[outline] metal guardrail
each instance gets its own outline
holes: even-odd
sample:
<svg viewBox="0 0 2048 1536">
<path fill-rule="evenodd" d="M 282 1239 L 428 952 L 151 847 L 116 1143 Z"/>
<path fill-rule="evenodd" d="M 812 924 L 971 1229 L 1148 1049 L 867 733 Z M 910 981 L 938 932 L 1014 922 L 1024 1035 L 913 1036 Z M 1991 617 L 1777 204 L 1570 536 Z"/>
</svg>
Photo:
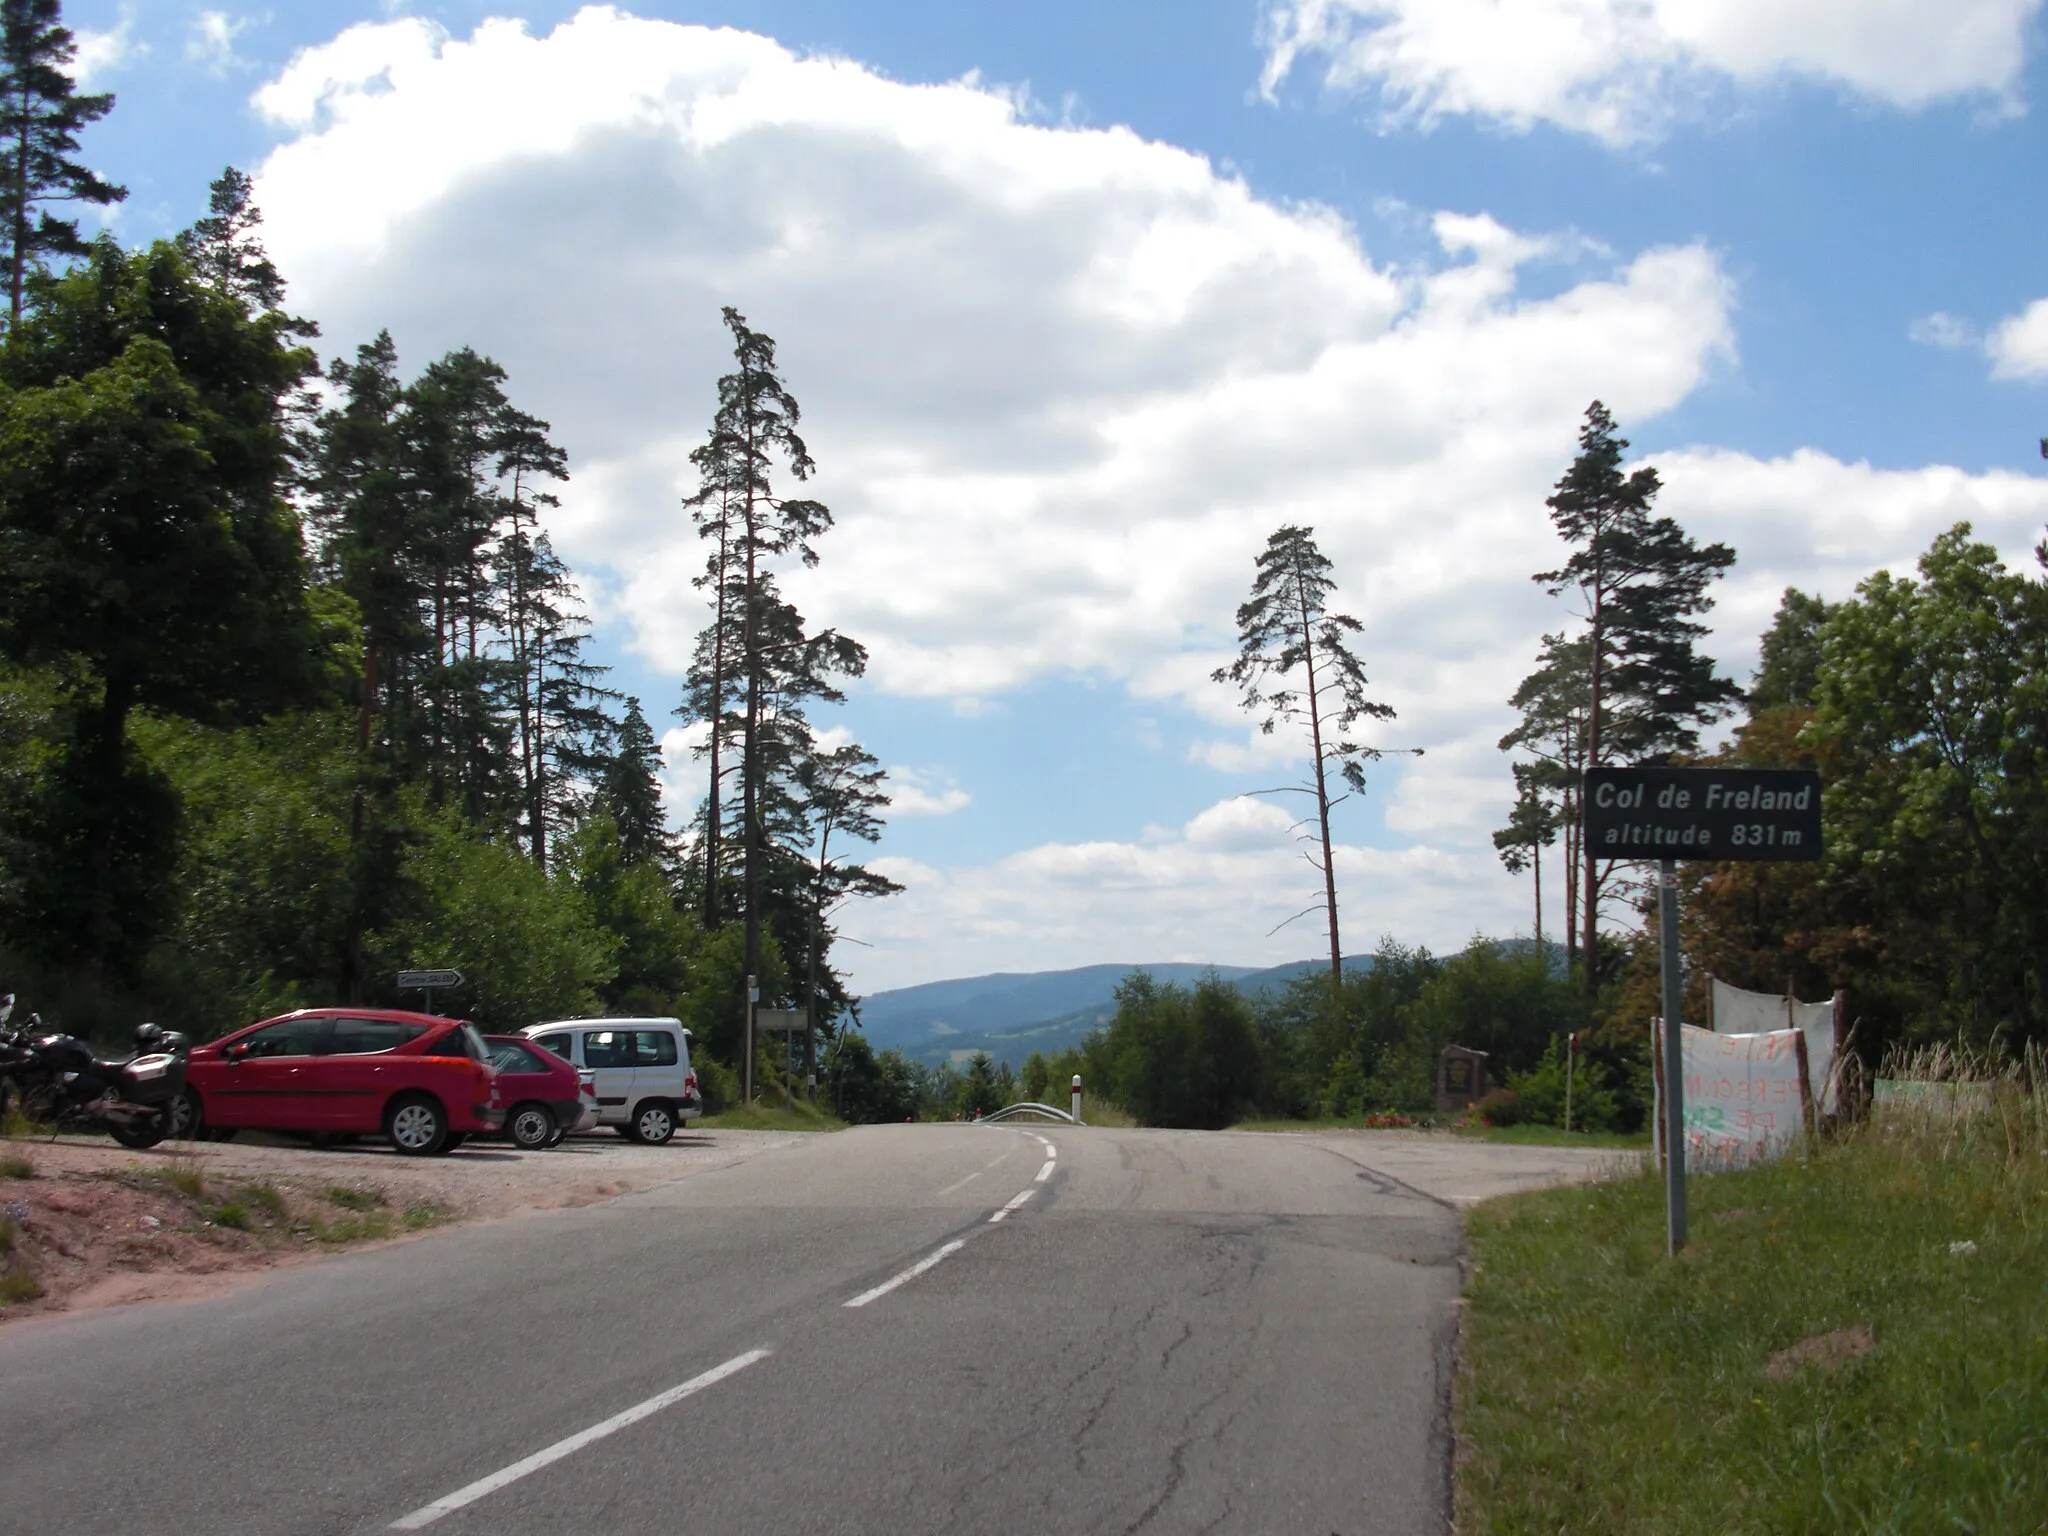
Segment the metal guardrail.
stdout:
<svg viewBox="0 0 2048 1536">
<path fill-rule="evenodd" d="M 1013 1118 L 1033 1116 L 1068 1124 L 1081 1125 L 1085 1123 L 1067 1111 L 1037 1102 L 1023 1102 L 1010 1105 L 981 1117 L 977 1123 L 994 1123 Z"/>
</svg>

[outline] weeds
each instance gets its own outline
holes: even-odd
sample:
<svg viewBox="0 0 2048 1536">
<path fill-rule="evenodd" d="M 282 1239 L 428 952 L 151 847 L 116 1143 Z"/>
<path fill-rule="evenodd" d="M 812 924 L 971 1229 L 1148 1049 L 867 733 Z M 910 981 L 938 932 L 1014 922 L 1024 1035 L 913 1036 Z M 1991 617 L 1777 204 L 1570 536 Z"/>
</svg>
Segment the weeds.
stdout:
<svg viewBox="0 0 2048 1536">
<path fill-rule="evenodd" d="M 403 1219 L 407 1231 L 418 1231 L 445 1224 L 453 1219 L 453 1212 L 433 1201 L 424 1201 L 407 1205 Z"/>
<path fill-rule="evenodd" d="M 173 1190 L 191 1200 L 203 1198 L 205 1187 L 204 1175 L 198 1167 L 172 1162 L 150 1171 L 148 1176 L 158 1179 Z"/>
<path fill-rule="evenodd" d="M 284 1196 L 272 1185 L 266 1182 L 246 1184 L 240 1192 L 243 1196 L 274 1218 L 283 1218 L 288 1214 Z"/>
<path fill-rule="evenodd" d="M 383 1206 L 385 1202 L 384 1196 L 377 1191 L 352 1189 L 342 1186 L 332 1186 L 326 1192 L 325 1198 L 332 1204 L 346 1210 L 358 1212 L 368 1211 Z"/>
<path fill-rule="evenodd" d="M 252 1224 L 248 1207 L 239 1200 L 231 1199 L 220 1204 L 215 1211 L 212 1218 L 214 1224 L 219 1227 L 246 1231 Z"/>
<path fill-rule="evenodd" d="M 31 1158 L 23 1154 L 10 1150 L 0 1154 L 0 1179 L 28 1179 L 34 1177 L 36 1165 Z"/>
<path fill-rule="evenodd" d="M 0 1258 L 7 1258 L 13 1256 L 19 1235 L 19 1230 L 15 1221 L 11 1218 L 0 1218 Z"/>
<path fill-rule="evenodd" d="M 1457 1402 L 1461 1531 L 1571 1530 L 1576 1533 L 1856 1530 L 2034 1530 L 2048 1497 L 2048 1327 L 2043 1327 L 2041 1278 L 2048 1265 L 2048 1065 L 2039 1052 L 2003 1068 L 1944 1051 L 1889 1062 L 1887 1074 L 1927 1083 L 1989 1083 L 1973 1110 L 1957 1095 L 1931 1094 L 1828 1136 L 1812 1156 L 1690 1180 L 1691 1243 L 1677 1262 L 1664 1257 L 1662 1185 L 1657 1175 L 1492 1201 L 1475 1210 Z"/>
<path fill-rule="evenodd" d="M 17 1304 L 35 1300 L 43 1295 L 43 1287 L 33 1275 L 22 1269 L 10 1269 L 0 1274 L 0 1305 Z"/>
</svg>

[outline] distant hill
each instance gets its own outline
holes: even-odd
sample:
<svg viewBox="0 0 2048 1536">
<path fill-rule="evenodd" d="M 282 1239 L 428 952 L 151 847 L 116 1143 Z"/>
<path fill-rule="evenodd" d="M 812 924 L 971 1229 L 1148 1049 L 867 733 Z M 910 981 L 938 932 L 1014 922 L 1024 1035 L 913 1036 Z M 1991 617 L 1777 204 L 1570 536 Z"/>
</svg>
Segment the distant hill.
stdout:
<svg viewBox="0 0 2048 1536">
<path fill-rule="evenodd" d="M 1175 962 L 1144 965 L 1109 964 L 1042 973 L 1007 973 L 929 983 L 869 995 L 860 1008 L 865 1032 L 876 1049 L 892 1048 L 932 1066 L 948 1059 L 963 1061 L 977 1049 L 1017 1067 L 1034 1050 L 1051 1054 L 1075 1044 L 1114 1015 L 1114 989 L 1128 975 L 1142 969 L 1163 982 L 1192 983 L 1212 971 L 1250 992 L 1283 984 L 1328 962 L 1301 961 L 1265 969 Z M 1346 957 L 1345 965 L 1370 968 L 1371 957 Z"/>
</svg>

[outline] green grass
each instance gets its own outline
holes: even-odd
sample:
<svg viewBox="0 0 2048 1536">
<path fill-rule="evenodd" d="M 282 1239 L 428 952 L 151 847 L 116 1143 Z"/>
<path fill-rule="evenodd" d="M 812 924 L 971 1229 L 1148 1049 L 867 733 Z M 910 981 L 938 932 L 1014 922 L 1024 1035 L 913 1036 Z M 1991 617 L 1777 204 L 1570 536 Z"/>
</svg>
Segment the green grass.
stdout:
<svg viewBox="0 0 2048 1536">
<path fill-rule="evenodd" d="M 681 1128 L 680 1134 L 688 1135 L 703 1130 L 741 1129 L 803 1131 L 834 1131 L 846 1129 L 845 1123 L 833 1116 L 827 1108 L 798 1102 L 793 1109 L 785 1109 L 780 1100 L 772 1102 L 763 1096 L 751 1107 L 739 1106 L 702 1116 Z"/>
<path fill-rule="evenodd" d="M 30 1157 L 14 1151 L 0 1152 L 0 1178 L 9 1179 L 28 1179 L 34 1177 L 36 1165 Z"/>
<path fill-rule="evenodd" d="M 1648 1130 L 1629 1134 L 1606 1132 L 1567 1132 L 1555 1127 L 1537 1125 L 1456 1127 L 1458 1136 L 1486 1142 L 1514 1145 L 1638 1149 L 1648 1151 L 1651 1146 L 1651 1136 Z"/>
<path fill-rule="evenodd" d="M 149 1176 L 159 1179 L 173 1190 L 189 1199 L 198 1200 L 203 1196 L 205 1185 L 204 1175 L 197 1166 L 187 1166 L 174 1161 L 149 1171 Z"/>
<path fill-rule="evenodd" d="M 238 1230 L 247 1230 L 252 1223 L 248 1206 L 239 1200 L 231 1199 L 221 1203 L 213 1213 L 212 1220 L 216 1226 Z"/>
<path fill-rule="evenodd" d="M 43 1287 L 33 1275 L 23 1269 L 9 1269 L 0 1273 L 0 1306 L 23 1303 L 37 1299 L 43 1294 Z"/>
<path fill-rule="evenodd" d="M 1805 1159 L 1690 1181 L 1691 1244 L 1677 1261 L 1665 1258 L 1662 1186 L 1659 1176 L 1510 1197 L 1475 1208 L 1470 1223 L 1471 1270 L 1457 1390 L 1459 1531 L 1466 1533 L 1578 1533 L 2042 1532 L 2048 1506 L 2048 1087 L 2033 1096 L 2009 1085 L 1996 1112 L 1966 1126 L 1902 1120 L 1863 1127 Z M 1863 1357 L 1768 1374 L 1773 1355 L 1812 1337 L 1857 1326 L 1869 1330 L 1876 1347 Z"/>
<path fill-rule="evenodd" d="M 453 1212 L 433 1201 L 423 1201 L 408 1205 L 403 1214 L 403 1224 L 407 1231 L 418 1231 L 445 1224 L 453 1220 Z"/>
<path fill-rule="evenodd" d="M 347 1210 L 358 1212 L 368 1211 L 384 1205 L 386 1200 L 381 1193 L 373 1190 L 359 1190 L 341 1186 L 332 1186 L 326 1192 L 326 1198 L 330 1203 Z"/>
</svg>

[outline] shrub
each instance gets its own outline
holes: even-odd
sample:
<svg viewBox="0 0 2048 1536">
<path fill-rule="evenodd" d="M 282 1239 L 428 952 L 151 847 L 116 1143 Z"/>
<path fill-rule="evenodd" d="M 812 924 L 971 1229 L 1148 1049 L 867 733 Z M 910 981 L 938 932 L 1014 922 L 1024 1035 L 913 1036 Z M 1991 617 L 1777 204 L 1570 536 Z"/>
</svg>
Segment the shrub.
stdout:
<svg viewBox="0 0 2048 1536">
<path fill-rule="evenodd" d="M 1506 1088 L 1495 1088 L 1471 1106 L 1471 1111 L 1481 1124 L 1496 1127 L 1504 1127 L 1523 1123 L 1524 1118 L 1521 1104 L 1516 1091 Z"/>
</svg>

